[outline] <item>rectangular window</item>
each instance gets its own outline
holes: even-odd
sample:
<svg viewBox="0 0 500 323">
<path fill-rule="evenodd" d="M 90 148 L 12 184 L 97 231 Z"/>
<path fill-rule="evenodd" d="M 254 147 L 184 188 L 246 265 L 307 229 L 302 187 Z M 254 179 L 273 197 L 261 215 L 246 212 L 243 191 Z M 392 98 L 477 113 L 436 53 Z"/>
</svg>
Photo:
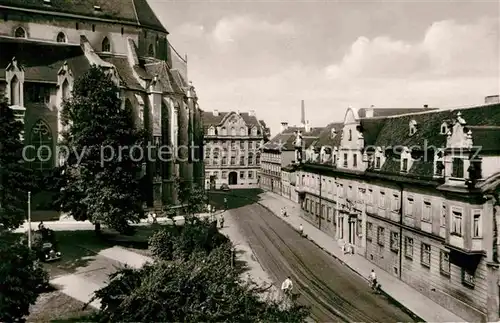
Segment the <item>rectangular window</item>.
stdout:
<svg viewBox="0 0 500 323">
<path fill-rule="evenodd" d="M 236 157 L 235 156 L 231 156 L 231 165 L 235 165 L 236 163 Z"/>
<path fill-rule="evenodd" d="M 440 273 L 446 276 L 450 276 L 451 269 L 450 264 L 449 257 L 449 253 L 445 251 L 441 250 L 440 253 Z"/>
<path fill-rule="evenodd" d="M 373 203 L 373 191 L 372 189 L 368 189 L 367 198 L 367 203 L 370 205 L 374 204 Z"/>
<path fill-rule="evenodd" d="M 407 206 L 405 214 L 412 217 L 413 216 L 414 202 L 413 198 L 409 197 L 407 199 Z"/>
<path fill-rule="evenodd" d="M 357 156 L 355 153 L 353 156 L 353 167 L 357 167 Z"/>
<path fill-rule="evenodd" d="M 240 149 L 243 150 L 245 149 L 245 142 L 244 141 L 240 141 Z"/>
<path fill-rule="evenodd" d="M 224 156 L 222 158 L 222 165 L 227 165 L 227 158 L 228 157 Z"/>
<path fill-rule="evenodd" d="M 462 283 L 467 286 L 473 288 L 475 285 L 475 280 L 474 273 L 470 272 L 472 271 L 467 270 L 464 268 L 462 268 Z"/>
<path fill-rule="evenodd" d="M 248 171 L 248 179 L 253 179 L 253 171 Z"/>
<path fill-rule="evenodd" d="M 317 201 L 315 204 L 315 215 L 319 215 L 319 204 Z"/>
<path fill-rule="evenodd" d="M 344 160 L 343 163 L 344 167 L 347 167 L 348 165 L 347 155 L 348 156 L 345 152 L 344 156 Z"/>
<path fill-rule="evenodd" d="M 227 173 L 228 172 L 224 171 L 222 173 L 222 179 L 227 179 Z"/>
<path fill-rule="evenodd" d="M 376 169 L 380 169 L 381 165 L 381 159 L 380 157 L 376 157 L 376 162 L 375 167 Z"/>
<path fill-rule="evenodd" d="M 410 258 L 408 259 L 413 259 L 413 238 L 407 237 L 405 237 L 405 257 Z"/>
<path fill-rule="evenodd" d="M 442 205 L 441 212 L 440 226 L 442 227 L 446 227 L 447 208 L 446 204 L 443 203 Z"/>
<path fill-rule="evenodd" d="M 367 231 L 366 233 L 366 237 L 367 241 L 372 241 L 373 233 L 373 224 L 371 222 L 367 222 L 366 231 Z"/>
<path fill-rule="evenodd" d="M 381 227 L 378 227 L 377 234 L 377 242 L 380 246 L 384 246 L 385 242 L 385 228 Z"/>
<path fill-rule="evenodd" d="M 333 214 L 332 216 L 332 209 L 333 208 L 329 207 L 327 209 L 327 221 L 330 222 L 331 222 L 332 218 Z"/>
<path fill-rule="evenodd" d="M 245 177 L 245 172 L 244 171 L 240 171 L 240 179 L 244 179 Z"/>
<path fill-rule="evenodd" d="M 423 204 L 422 217 L 422 221 L 427 222 L 431 222 L 431 202 L 429 201 L 424 201 Z"/>
<path fill-rule="evenodd" d="M 321 205 L 321 218 L 324 219 L 325 219 L 325 214 L 326 216 L 325 209 L 325 205 Z"/>
<path fill-rule="evenodd" d="M 386 197 L 385 196 L 385 192 L 381 191 L 380 190 L 379 206 L 381 208 L 385 208 Z"/>
<path fill-rule="evenodd" d="M 459 236 L 462 236 L 462 212 L 458 210 L 452 210 L 452 219 L 451 234 Z"/>
<path fill-rule="evenodd" d="M 364 202 L 364 190 L 366 189 L 360 188 L 358 188 L 358 201 Z"/>
<path fill-rule="evenodd" d="M 403 172 L 407 172 L 408 170 L 408 160 L 409 159 L 405 158 L 402 161 L 402 170 Z"/>
<path fill-rule="evenodd" d="M 240 156 L 240 165 L 245 165 L 245 156 Z"/>
<path fill-rule="evenodd" d="M 390 249 L 393 251 L 398 252 L 399 250 L 399 233 L 397 232 L 391 232 L 390 245 Z"/>
<path fill-rule="evenodd" d="M 473 227 L 472 237 L 475 238 L 480 238 L 482 237 L 481 218 L 481 210 L 474 210 L 473 213 L 473 224 L 472 229 Z"/>
<path fill-rule="evenodd" d="M 393 197 L 391 203 L 391 210 L 394 212 L 399 212 L 399 203 L 400 199 L 398 194 L 393 194 Z"/>
<path fill-rule="evenodd" d="M 429 244 L 423 243 L 421 245 L 421 264 L 426 267 L 429 267 L 430 269 L 431 250 L 431 246 Z"/>
<path fill-rule="evenodd" d="M 464 163 L 462 158 L 453 158 L 452 167 L 452 177 L 459 178 L 463 178 L 464 176 Z"/>
</svg>

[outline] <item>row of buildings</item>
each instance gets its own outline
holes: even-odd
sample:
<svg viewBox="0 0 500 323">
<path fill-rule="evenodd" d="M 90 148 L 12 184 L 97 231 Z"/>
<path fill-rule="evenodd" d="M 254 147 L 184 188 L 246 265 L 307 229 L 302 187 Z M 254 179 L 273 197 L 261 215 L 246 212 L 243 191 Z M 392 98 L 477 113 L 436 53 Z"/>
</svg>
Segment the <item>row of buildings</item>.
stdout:
<svg viewBox="0 0 500 323">
<path fill-rule="evenodd" d="M 167 161 L 153 160 L 145 162 L 145 188 L 149 193 L 149 206 L 174 203 L 177 195 L 175 181 L 177 177 L 188 183 L 204 184 L 204 168 L 201 149 L 176 149 L 180 147 L 203 147 L 202 113 L 194 87 L 188 82 L 187 61 L 176 52 L 167 39 L 168 33 L 145 0 L 108 0 L 80 1 L 75 6 L 72 1 L 30 0 L 0 0 L 0 90 L 25 123 L 24 141 L 27 145 L 52 147 L 53 153 L 62 129 L 60 115 L 63 100 L 70 96 L 75 80 L 93 65 L 100 66 L 108 72 L 119 87 L 123 105 L 131 108 L 135 115 L 136 125 L 149 130 L 151 142 L 158 146 L 170 146 L 179 154 Z M 45 154 L 35 154 L 29 158 L 31 167 L 41 171 L 57 166 L 59 159 L 45 150 Z"/>
<path fill-rule="evenodd" d="M 425 106 L 421 109 L 347 109 L 343 122 L 330 124 L 320 129 L 310 128 L 303 118 L 303 126 L 287 128 L 284 122 L 282 132 L 262 147 L 261 187 L 278 193 L 300 204 L 303 218 L 342 244 L 351 243 L 356 252 L 446 308 L 470 322 L 498 321 L 500 296 L 499 281 L 500 210 L 499 197 L 500 171 L 500 104 L 497 96 L 486 97 L 484 105 L 451 109 L 435 109 Z M 302 142 L 296 142 L 297 135 L 302 135 Z"/>
</svg>

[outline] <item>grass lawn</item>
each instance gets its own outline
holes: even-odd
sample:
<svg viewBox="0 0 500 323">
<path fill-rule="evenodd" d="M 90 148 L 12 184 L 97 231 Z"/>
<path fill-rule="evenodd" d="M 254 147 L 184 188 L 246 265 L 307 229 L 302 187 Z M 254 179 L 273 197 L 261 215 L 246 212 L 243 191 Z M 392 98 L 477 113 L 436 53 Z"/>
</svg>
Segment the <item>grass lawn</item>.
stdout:
<svg viewBox="0 0 500 323">
<path fill-rule="evenodd" d="M 263 191 L 260 189 L 233 189 L 229 191 L 211 190 L 209 193 L 209 198 L 210 204 L 215 206 L 217 210 L 224 209 L 224 198 L 226 197 L 228 201 L 228 209 L 232 209 L 242 207 L 254 203 L 259 200 L 259 196 Z"/>
<path fill-rule="evenodd" d="M 52 277 L 74 272 L 76 268 L 85 266 L 92 260 L 92 256 L 104 249 L 110 248 L 114 246 L 120 246 L 131 249 L 142 254 L 147 254 L 148 244 L 148 240 L 156 230 L 170 226 L 158 225 L 142 226 L 136 227 L 137 231 L 135 235 L 131 236 L 125 236 L 113 231 L 104 229 L 100 236 L 96 235 L 93 230 L 85 231 L 56 231 L 55 233 L 58 244 L 58 249 L 62 254 L 62 258 L 58 261 L 44 264 Z"/>
</svg>

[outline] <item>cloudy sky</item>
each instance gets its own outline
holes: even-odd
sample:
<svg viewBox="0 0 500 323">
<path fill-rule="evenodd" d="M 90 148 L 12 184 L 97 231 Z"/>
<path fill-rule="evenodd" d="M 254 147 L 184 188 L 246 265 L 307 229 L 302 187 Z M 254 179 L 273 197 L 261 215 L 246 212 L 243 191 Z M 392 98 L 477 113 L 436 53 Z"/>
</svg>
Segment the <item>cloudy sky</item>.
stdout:
<svg viewBox="0 0 500 323">
<path fill-rule="evenodd" d="M 188 73 L 197 90 L 201 108 L 207 111 L 253 110 L 271 126 L 273 134 L 277 133 L 281 121 L 288 121 L 291 125 L 300 123 L 300 100 L 305 100 L 306 117 L 313 126 L 321 126 L 333 121 L 341 121 L 348 106 L 356 107 L 413 108 L 427 104 L 432 107 L 450 107 L 482 103 L 486 95 L 497 94 L 499 90 L 500 61 L 499 57 L 500 37 L 499 21 L 500 8 L 497 1 L 368 1 L 270 1 L 188 1 L 148 0 L 170 33 L 170 40 L 178 52 L 188 54 Z"/>
</svg>

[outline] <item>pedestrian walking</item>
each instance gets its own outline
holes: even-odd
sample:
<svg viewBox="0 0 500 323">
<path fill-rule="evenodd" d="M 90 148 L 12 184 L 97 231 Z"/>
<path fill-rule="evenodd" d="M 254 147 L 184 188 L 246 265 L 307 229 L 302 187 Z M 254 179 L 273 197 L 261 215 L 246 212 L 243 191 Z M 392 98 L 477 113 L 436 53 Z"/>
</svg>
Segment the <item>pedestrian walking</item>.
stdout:
<svg viewBox="0 0 500 323">
<path fill-rule="evenodd" d="M 378 286 L 376 274 L 374 270 L 373 268 L 369 276 L 369 280 L 372 290 L 377 291 L 377 286 Z"/>
<path fill-rule="evenodd" d="M 227 197 L 224 197 L 224 207 L 226 211 L 228 208 L 228 202 Z"/>
<path fill-rule="evenodd" d="M 299 232 L 301 236 L 305 235 L 303 233 L 303 226 L 301 223 L 299 226 Z"/>
<path fill-rule="evenodd" d="M 220 228 L 223 228 L 224 226 L 224 218 L 223 214 L 221 214 L 220 219 L 219 223 L 220 221 Z"/>
<path fill-rule="evenodd" d="M 286 207 L 283 207 L 283 216 L 286 217 L 287 217 L 287 212 Z"/>
</svg>

